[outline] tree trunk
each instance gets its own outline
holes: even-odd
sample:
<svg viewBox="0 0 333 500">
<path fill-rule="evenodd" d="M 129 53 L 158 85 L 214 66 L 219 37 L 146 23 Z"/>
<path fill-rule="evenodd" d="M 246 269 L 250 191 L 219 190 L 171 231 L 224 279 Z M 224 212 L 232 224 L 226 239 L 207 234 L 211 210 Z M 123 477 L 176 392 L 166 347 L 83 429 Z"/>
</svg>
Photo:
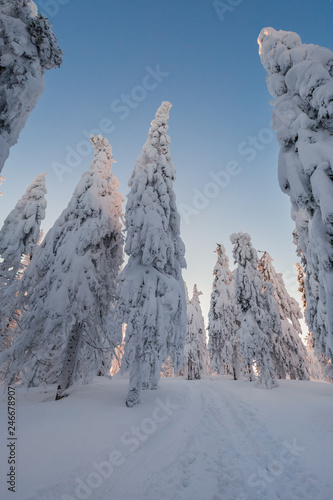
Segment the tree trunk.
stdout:
<svg viewBox="0 0 333 500">
<path fill-rule="evenodd" d="M 253 375 L 252 365 L 249 362 L 248 366 L 249 380 L 251 382 L 252 382 L 254 378 Z"/>
<path fill-rule="evenodd" d="M 150 389 L 153 390 L 157 390 L 160 378 L 160 369 L 161 371 L 160 363 L 155 360 L 154 360 L 152 364 L 151 363 L 150 376 Z"/>
<path fill-rule="evenodd" d="M 142 385 L 141 376 L 141 362 L 140 358 L 137 353 L 132 368 L 130 374 L 129 390 L 126 401 L 126 407 L 132 407 L 138 404 L 141 404 L 141 397 L 140 399 Z"/>
<path fill-rule="evenodd" d="M 238 380 L 240 377 L 241 370 L 240 369 L 240 357 L 237 345 L 233 346 L 232 362 L 233 368 L 233 372 L 234 380 Z"/>
<path fill-rule="evenodd" d="M 192 361 L 190 357 L 189 356 L 188 363 L 188 380 L 193 380 L 193 370 Z"/>
<path fill-rule="evenodd" d="M 71 386 L 73 382 L 77 364 L 77 360 L 79 348 L 81 327 L 82 327 L 81 323 L 76 323 L 73 327 L 69 338 L 67 346 L 62 370 L 55 400 L 59 400 L 66 396 L 65 391 Z"/>
</svg>

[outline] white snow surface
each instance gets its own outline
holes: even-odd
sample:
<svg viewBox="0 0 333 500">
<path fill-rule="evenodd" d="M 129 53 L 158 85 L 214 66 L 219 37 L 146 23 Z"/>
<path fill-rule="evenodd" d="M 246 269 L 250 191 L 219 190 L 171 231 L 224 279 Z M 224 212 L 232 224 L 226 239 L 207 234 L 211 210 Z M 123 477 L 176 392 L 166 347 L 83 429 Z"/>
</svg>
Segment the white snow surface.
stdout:
<svg viewBox="0 0 333 500">
<path fill-rule="evenodd" d="M 263 391 L 246 381 L 234 381 L 222 376 L 193 381 L 177 378 L 161 379 L 159 391 L 143 391 L 143 404 L 130 409 L 125 406 L 128 378 L 117 374 L 112 380 L 98 377 L 89 385 L 79 387 L 67 398 L 54 402 L 56 387 L 25 389 L 19 386 L 16 390 L 17 430 L 17 489 L 15 494 L 8 492 L 3 478 L 8 469 L 5 432 L 1 436 L 1 464 L 2 476 L 0 496 L 3 500 L 71 500 L 76 499 L 107 500 L 297 500 L 328 500 L 332 498 L 333 478 L 331 468 L 333 456 L 333 385 L 317 382 L 282 380 L 274 391 Z M 7 415 L 7 394 L 2 392 L 0 411 L 2 429 L 6 429 Z"/>
<path fill-rule="evenodd" d="M 31 12 L 31 16 L 32 18 L 37 17 L 38 13 L 38 8 L 36 4 L 35 4 L 32 0 L 28 2 L 29 7 L 30 7 Z"/>
</svg>

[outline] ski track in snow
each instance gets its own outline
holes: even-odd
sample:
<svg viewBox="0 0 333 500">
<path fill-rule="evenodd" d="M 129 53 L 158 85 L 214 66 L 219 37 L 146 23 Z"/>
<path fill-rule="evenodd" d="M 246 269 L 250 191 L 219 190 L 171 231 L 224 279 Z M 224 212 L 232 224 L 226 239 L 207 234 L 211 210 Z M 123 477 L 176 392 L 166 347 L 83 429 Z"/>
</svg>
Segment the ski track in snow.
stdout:
<svg viewBox="0 0 333 500">
<path fill-rule="evenodd" d="M 221 383 L 208 379 L 199 381 L 182 381 L 186 388 L 186 395 L 178 409 L 173 411 L 167 422 L 159 425 L 156 432 L 141 443 L 137 451 L 125 453 L 124 463 L 89 496 L 89 500 L 199 500 L 330 500 L 332 491 L 326 490 L 317 477 L 301 466 L 301 455 L 307 451 L 298 443 L 280 441 L 273 438 L 265 425 L 245 402 L 235 393 L 231 383 Z M 74 473 L 83 479 L 92 471 L 90 467 L 73 470 L 69 477 L 39 498 L 61 500 L 65 491 L 72 495 Z"/>
<path fill-rule="evenodd" d="M 231 500 L 280 499 L 284 500 L 303 499 L 328 499 L 328 495 L 320 496 L 320 482 L 297 465 L 297 455 L 293 456 L 283 444 L 274 442 L 263 425 L 243 402 L 227 391 L 224 384 L 221 391 L 216 390 L 217 386 L 206 381 L 200 381 L 203 400 L 201 419 L 190 432 L 183 453 L 164 470 L 160 470 L 146 480 L 144 498 L 148 500 L 164 499 L 173 500 L 186 500 L 192 498 L 203 500 Z M 265 481 L 259 474 L 261 469 L 266 469 L 269 482 Z M 273 474 L 268 472 L 273 464 Z M 170 483 L 174 494 L 170 495 Z"/>
</svg>

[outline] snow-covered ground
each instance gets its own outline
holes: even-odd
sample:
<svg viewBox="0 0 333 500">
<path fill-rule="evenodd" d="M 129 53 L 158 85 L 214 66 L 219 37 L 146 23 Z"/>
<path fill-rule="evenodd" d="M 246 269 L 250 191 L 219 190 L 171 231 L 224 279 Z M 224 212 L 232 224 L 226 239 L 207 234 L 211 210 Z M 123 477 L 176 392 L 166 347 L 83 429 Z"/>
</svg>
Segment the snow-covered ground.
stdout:
<svg viewBox="0 0 333 500">
<path fill-rule="evenodd" d="M 329 500 L 333 498 L 333 385 L 323 383 L 281 380 L 278 388 L 270 391 L 259 389 L 252 384 L 220 377 L 208 377 L 200 381 L 191 381 L 175 378 L 160 380 L 160 391 L 143 391 L 143 405 L 128 409 L 124 404 L 128 383 L 128 378 L 117 375 L 112 379 L 96 378 L 92 385 L 77 387 L 70 397 L 54 402 L 55 387 L 16 390 L 17 429 L 16 458 L 16 494 L 7 491 L 5 476 L 9 469 L 7 439 L 7 393 L 2 394 L 0 411 L 1 433 L 1 499 L 30 500 L 66 500 L 81 499 L 104 500 L 253 500 L 257 499 L 274 500 Z"/>
</svg>

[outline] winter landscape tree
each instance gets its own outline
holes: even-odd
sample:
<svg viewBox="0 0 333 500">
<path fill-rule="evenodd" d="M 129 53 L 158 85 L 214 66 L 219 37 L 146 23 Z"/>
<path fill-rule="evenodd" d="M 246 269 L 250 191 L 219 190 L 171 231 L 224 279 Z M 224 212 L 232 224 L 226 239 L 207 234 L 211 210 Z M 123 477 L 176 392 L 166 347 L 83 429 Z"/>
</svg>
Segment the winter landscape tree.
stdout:
<svg viewBox="0 0 333 500">
<path fill-rule="evenodd" d="M 216 249 L 217 257 L 217 262 L 214 268 L 213 273 L 214 278 L 208 320 L 210 367 L 211 372 L 215 372 L 219 374 L 232 374 L 236 381 L 240 375 L 241 364 L 239 342 L 237 335 L 240 324 L 238 316 L 239 314 L 235 296 L 234 283 L 232 277 L 232 273 L 229 268 L 229 260 L 223 245 L 218 244 Z"/>
<path fill-rule="evenodd" d="M 256 250 L 252 246 L 250 236 L 246 233 L 231 234 L 231 241 L 234 245 L 233 252 L 234 259 L 237 267 L 234 273 L 236 301 L 239 305 L 241 313 L 241 326 L 239 332 L 241 351 L 244 364 L 248 371 L 250 380 L 253 380 L 253 368 L 254 362 L 258 376 L 259 385 L 265 388 L 271 388 L 277 386 L 274 376 L 274 371 L 271 356 L 273 346 L 272 331 L 274 315 L 268 309 L 269 303 L 263 292 L 265 286 L 261 275 L 257 268 L 258 266 L 258 258 Z"/>
<path fill-rule="evenodd" d="M 274 298 L 278 305 L 281 326 L 280 331 L 275 337 L 273 342 L 276 352 L 275 358 L 278 369 L 278 378 L 285 378 L 286 373 L 293 379 L 307 380 L 309 376 L 307 364 L 307 355 L 305 347 L 301 339 L 302 332 L 302 328 L 299 321 L 302 317 L 302 312 L 296 300 L 290 296 L 286 289 L 282 275 L 276 272 L 272 262 L 274 262 L 268 252 L 264 252 L 259 262 L 258 268 L 265 282 L 270 282 L 273 286 Z"/>
<path fill-rule="evenodd" d="M 44 72 L 50 69 L 59 67 L 62 61 L 62 53 L 57 45 L 57 41 L 52 31 L 49 21 L 40 14 L 37 14 L 37 6 L 30 0 L 0 0 L 0 29 L 2 42 L 0 46 L 0 64 L 1 68 L 0 79 L 0 173 L 9 154 L 10 147 L 16 144 L 20 133 L 24 126 L 30 114 L 44 90 L 45 85 Z"/>
<path fill-rule="evenodd" d="M 200 379 L 202 375 L 207 374 L 208 370 L 209 360 L 206 337 L 206 331 L 199 298 L 203 293 L 197 290 L 197 285 L 194 285 L 192 300 L 187 299 L 187 325 L 186 340 L 184 350 L 184 356 L 183 363 L 180 374 L 187 377 L 189 380 Z"/>
<path fill-rule="evenodd" d="M 126 402 L 127 406 L 133 406 L 139 403 L 142 386 L 157 389 L 162 364 L 170 357 L 177 372 L 182 361 L 186 330 L 186 305 L 182 269 L 187 266 L 184 258 L 185 248 L 180 236 L 180 218 L 177 210 L 173 184 L 176 171 L 171 159 L 169 145 L 171 141 L 167 134 L 170 103 L 163 101 L 151 125 L 146 143 L 136 162 L 129 184 L 130 188 L 125 215 L 127 235 L 125 249 L 129 259 L 120 276 L 118 293 L 123 322 L 127 324 L 125 343 L 125 351 L 122 363 L 122 371 L 131 368 L 129 390 Z"/>
<path fill-rule="evenodd" d="M 169 378 L 174 376 L 174 369 L 173 364 L 170 358 L 168 358 L 166 362 L 162 365 L 161 376 L 161 378 Z"/>
<path fill-rule="evenodd" d="M 305 318 L 310 331 L 314 339 L 316 352 L 332 359 L 333 353 L 333 169 L 333 54 L 331 50 L 314 45 L 302 44 L 300 37 L 295 33 L 275 30 L 271 28 L 264 28 L 258 37 L 261 61 L 268 73 L 267 82 L 269 90 L 274 99 L 273 124 L 280 145 L 279 164 L 279 181 L 282 191 L 289 195 L 292 206 L 292 215 L 296 225 L 296 241 L 306 277 L 305 284 L 306 307 Z"/>
<path fill-rule="evenodd" d="M 92 136 L 91 140 L 95 148 L 95 155 L 89 170 L 83 174 L 70 202 L 36 251 L 21 283 L 19 301 L 24 296 L 27 311 L 22 314 L 21 331 L 11 348 L 3 352 L 0 358 L 2 375 L 9 384 L 18 373 L 28 386 L 59 382 L 57 398 L 62 397 L 69 386 L 76 380 L 81 379 L 85 382 L 98 373 L 109 373 L 113 349 L 107 334 L 107 321 L 115 298 L 116 280 L 123 260 L 123 238 L 121 230 L 121 211 L 122 197 L 118 191 L 119 181 L 110 173 L 113 160 L 111 145 L 102 136 Z M 121 325 L 119 325 L 118 339 L 121 344 Z M 112 337 L 116 339 L 114 331 Z"/>
<path fill-rule="evenodd" d="M 5 220 L 3 226 L 0 231 L 0 295 L 1 311 L 0 315 L 1 349 L 10 346 L 12 339 L 13 326 L 17 319 L 18 315 L 17 308 L 15 308 L 16 296 L 19 286 L 18 280 L 22 278 L 23 273 L 33 255 L 40 238 L 40 226 L 45 217 L 46 202 L 45 197 L 47 191 L 45 183 L 46 178 L 45 174 L 40 174 L 27 189 L 25 194 L 21 198 Z"/>
<path fill-rule="evenodd" d="M 331 363 L 328 363 L 328 360 L 324 354 L 320 353 L 315 354 L 315 344 L 313 334 L 308 333 L 305 340 L 307 355 L 307 359 L 310 377 L 316 380 L 323 380 L 330 381 L 333 377 L 331 373 Z M 298 261 L 295 265 L 297 272 L 298 290 L 302 296 L 302 305 L 304 311 L 306 308 L 305 283 L 305 276 L 303 268 L 301 264 Z M 328 371 L 325 374 L 325 368 Z"/>
</svg>

